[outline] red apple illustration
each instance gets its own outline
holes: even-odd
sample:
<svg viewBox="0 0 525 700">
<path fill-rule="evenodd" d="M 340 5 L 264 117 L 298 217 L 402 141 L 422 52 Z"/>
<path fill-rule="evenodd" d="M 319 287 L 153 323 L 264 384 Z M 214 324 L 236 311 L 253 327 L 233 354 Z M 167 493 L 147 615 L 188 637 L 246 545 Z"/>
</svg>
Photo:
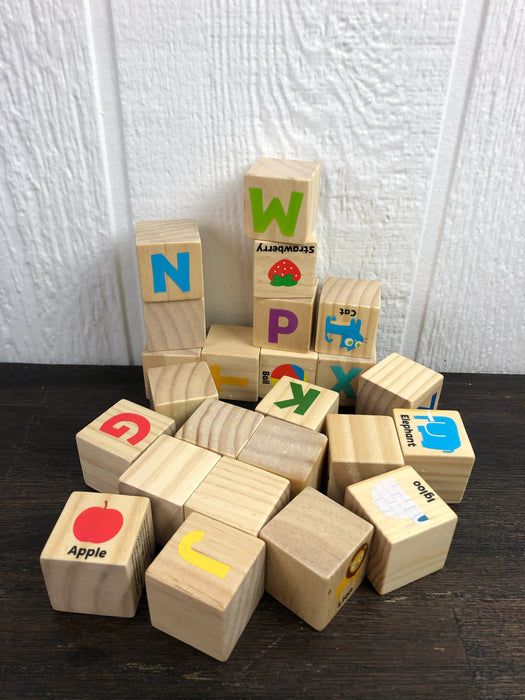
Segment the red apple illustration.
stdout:
<svg viewBox="0 0 525 700">
<path fill-rule="evenodd" d="M 292 286 L 296 285 L 301 277 L 300 269 L 291 260 L 283 259 L 273 265 L 268 272 L 269 281 L 272 286 Z"/>
<path fill-rule="evenodd" d="M 115 509 L 107 508 L 107 499 L 103 508 L 97 506 L 88 508 L 79 514 L 75 520 L 73 527 L 73 533 L 76 538 L 82 542 L 99 543 L 105 542 L 116 536 L 120 530 L 123 524 L 123 516 L 121 512 Z"/>
</svg>

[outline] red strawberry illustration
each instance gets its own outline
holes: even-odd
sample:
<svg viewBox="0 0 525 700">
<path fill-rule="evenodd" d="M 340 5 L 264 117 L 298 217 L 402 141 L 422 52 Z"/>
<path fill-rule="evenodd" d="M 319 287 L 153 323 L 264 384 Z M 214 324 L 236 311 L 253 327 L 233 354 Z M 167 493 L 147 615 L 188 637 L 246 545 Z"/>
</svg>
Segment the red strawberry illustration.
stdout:
<svg viewBox="0 0 525 700">
<path fill-rule="evenodd" d="M 286 286 L 290 287 L 296 285 L 301 277 L 300 269 L 292 262 L 286 259 L 282 259 L 273 265 L 268 272 L 268 276 L 270 280 L 270 284 L 274 286 Z"/>
</svg>

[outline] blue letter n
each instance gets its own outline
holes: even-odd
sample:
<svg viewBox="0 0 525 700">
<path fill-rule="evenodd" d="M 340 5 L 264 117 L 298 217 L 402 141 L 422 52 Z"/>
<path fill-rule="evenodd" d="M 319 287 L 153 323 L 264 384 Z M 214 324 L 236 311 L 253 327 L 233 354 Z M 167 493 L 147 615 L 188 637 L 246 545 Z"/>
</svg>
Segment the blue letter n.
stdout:
<svg viewBox="0 0 525 700">
<path fill-rule="evenodd" d="M 159 293 L 166 292 L 166 276 L 167 274 L 184 293 L 190 291 L 190 277 L 189 252 L 177 253 L 177 267 L 174 267 L 163 254 L 152 254 L 151 259 L 153 275 L 154 293 Z"/>
</svg>

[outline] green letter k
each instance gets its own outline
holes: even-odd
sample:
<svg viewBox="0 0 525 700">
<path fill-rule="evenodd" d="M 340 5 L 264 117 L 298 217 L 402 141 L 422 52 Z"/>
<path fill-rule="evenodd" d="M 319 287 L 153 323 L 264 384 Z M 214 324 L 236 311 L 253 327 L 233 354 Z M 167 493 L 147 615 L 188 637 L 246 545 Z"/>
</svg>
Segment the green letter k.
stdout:
<svg viewBox="0 0 525 700">
<path fill-rule="evenodd" d="M 281 408 L 290 407 L 296 405 L 297 407 L 294 412 L 295 414 L 304 415 L 316 399 L 321 392 L 319 390 L 311 388 L 303 395 L 302 385 L 291 382 L 290 385 L 293 394 L 293 398 L 276 402 L 273 404 Z"/>
</svg>

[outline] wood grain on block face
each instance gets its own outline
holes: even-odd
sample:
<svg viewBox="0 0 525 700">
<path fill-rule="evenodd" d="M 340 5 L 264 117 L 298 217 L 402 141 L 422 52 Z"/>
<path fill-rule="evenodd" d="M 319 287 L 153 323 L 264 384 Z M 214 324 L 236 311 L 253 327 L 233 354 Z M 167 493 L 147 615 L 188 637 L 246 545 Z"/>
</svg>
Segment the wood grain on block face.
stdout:
<svg viewBox="0 0 525 700">
<path fill-rule="evenodd" d="M 387 416 L 349 415 L 329 415 L 327 419 L 328 455 L 328 484 L 327 495 L 342 505 L 344 501 L 346 487 L 350 484 L 358 482 L 400 467 L 405 464 L 393 420 Z"/>
<path fill-rule="evenodd" d="M 475 459 L 474 453 L 460 415 L 457 411 L 451 411 L 415 409 L 394 409 L 393 416 L 405 462 L 411 464 L 430 486 L 446 503 L 459 503 L 463 497 Z"/>
<path fill-rule="evenodd" d="M 76 436 L 77 446 L 85 483 L 92 488 L 98 491 L 113 493 L 118 493 L 118 481 L 123 472 L 162 434 L 174 435 L 175 423 L 172 419 L 124 399 L 113 406 L 83 429 Z"/>
<path fill-rule="evenodd" d="M 208 364 L 218 392 L 220 399 L 224 399 L 244 401 L 257 401 L 258 395 L 259 348 L 252 345 L 252 336 L 253 332 L 251 327 L 221 325 L 215 324 L 210 327 L 202 353 L 202 357 Z"/>
<path fill-rule="evenodd" d="M 199 407 L 177 432 L 176 437 L 208 449 L 225 456 L 236 458 L 263 419 L 262 414 L 218 400 L 210 399 L 202 403 Z"/>
<path fill-rule="evenodd" d="M 339 406 L 356 406 L 359 379 L 361 372 L 365 371 L 371 367 L 376 363 L 376 355 L 375 350 L 371 358 L 361 358 L 345 357 L 320 353 L 318 354 L 316 375 L 315 383 L 319 386 L 327 388 L 339 393 Z"/>
<path fill-rule="evenodd" d="M 146 337 L 146 347 L 151 351 L 175 350 L 199 347 L 203 347 L 206 337 L 205 305 L 204 298 L 183 301 L 165 302 L 143 302 Z"/>
<path fill-rule="evenodd" d="M 358 396 L 355 413 L 383 415 L 391 415 L 394 408 L 437 408 L 444 376 L 416 362 L 396 353 L 393 353 L 368 370 L 362 372 L 359 379 Z"/>
<path fill-rule="evenodd" d="M 302 243 L 281 243 L 254 240 L 254 255 L 253 259 L 254 281 L 253 288 L 254 296 L 260 298 L 272 298 L 309 297 L 315 292 L 317 281 L 316 277 L 317 239 L 314 232 Z"/>
<path fill-rule="evenodd" d="M 327 354 L 371 358 L 375 353 L 375 343 L 381 303 L 381 283 L 374 280 L 363 280 L 329 277 L 324 280 L 320 297 L 315 347 L 316 351 Z"/>
<path fill-rule="evenodd" d="M 217 454 L 170 436 L 161 436 L 119 479 L 119 491 L 124 494 L 145 496 L 151 500 L 155 538 L 157 543 L 162 546 L 170 539 L 184 520 L 184 504 L 201 482 L 221 458 Z"/>
<path fill-rule="evenodd" d="M 334 391 L 292 378 L 288 376 L 283 376 L 258 404 L 255 408 L 256 412 L 275 417 L 317 431 L 324 430 L 327 415 L 337 413 L 339 405 L 339 395 Z"/>
<path fill-rule="evenodd" d="M 261 423 L 239 455 L 239 460 L 267 470 L 284 477 L 290 481 L 290 498 L 294 498 L 299 492 L 308 486 L 318 489 L 321 484 L 324 461 L 327 445 L 327 437 L 323 434 L 273 417 L 265 416 Z"/>
<path fill-rule="evenodd" d="M 262 398 L 272 389 L 283 376 L 288 376 L 296 379 L 314 384 L 316 383 L 316 371 L 318 354 L 312 350 L 306 353 L 291 352 L 262 348 L 260 353 L 259 376 L 259 397 Z"/>
<path fill-rule="evenodd" d="M 261 540 L 222 523 L 194 512 L 183 524 L 152 563 L 146 573 L 146 586 L 152 625 L 178 639 L 221 661 L 227 660 L 262 596 L 264 585 L 265 545 Z"/>
<path fill-rule="evenodd" d="M 149 500 L 145 498 L 108 494 L 73 492 L 69 498 L 41 554 L 40 561 L 52 607 L 57 610 L 70 612 L 127 617 L 134 617 L 143 589 L 145 571 L 154 554 L 153 524 Z"/>
<path fill-rule="evenodd" d="M 207 363 L 203 361 L 153 368 L 148 372 L 151 388 L 153 405 L 155 410 L 174 419 L 178 429 L 206 399 L 218 399 L 218 394 Z"/>
<path fill-rule="evenodd" d="M 317 284 L 311 297 L 286 299 L 272 298 L 260 298 L 254 297 L 253 306 L 253 345 L 265 348 L 308 353 L 311 347 L 313 322 L 317 291 Z"/>
<path fill-rule="evenodd" d="M 187 362 L 198 362 L 201 358 L 201 347 L 176 350 L 154 351 L 150 351 L 145 348 L 142 354 L 142 361 L 144 376 L 146 398 L 151 399 L 151 394 L 148 376 L 147 377 L 148 370 L 154 367 L 162 367 L 172 365 L 181 364 Z"/>
<path fill-rule="evenodd" d="M 287 479 L 262 469 L 228 457 L 222 457 L 196 489 L 184 505 L 184 513 L 186 518 L 194 511 L 225 523 L 257 537 L 264 525 L 289 502 L 290 485 Z"/>
<path fill-rule="evenodd" d="M 370 553 L 367 575 L 372 584 L 380 594 L 387 593 L 440 569 L 444 566 L 457 521 L 457 516 L 410 465 L 346 487 L 345 506 L 373 524 L 375 531 Z"/>
<path fill-rule="evenodd" d="M 244 231 L 248 238 L 289 243 L 302 243 L 313 233 L 317 219 L 319 196 L 320 164 L 316 162 L 268 158 L 260 158 L 246 173 L 244 179 Z"/>
<path fill-rule="evenodd" d="M 370 523 L 348 511 L 314 489 L 306 488 L 262 529 L 260 536 L 267 544 L 265 590 L 317 630 L 322 630 L 361 583 L 365 574 L 373 529 Z"/>
<path fill-rule="evenodd" d="M 143 302 L 156 302 L 201 299 L 204 295 L 201 241 L 196 221 L 189 219 L 184 220 L 139 222 L 136 226 L 136 245 L 139 274 Z"/>
</svg>

